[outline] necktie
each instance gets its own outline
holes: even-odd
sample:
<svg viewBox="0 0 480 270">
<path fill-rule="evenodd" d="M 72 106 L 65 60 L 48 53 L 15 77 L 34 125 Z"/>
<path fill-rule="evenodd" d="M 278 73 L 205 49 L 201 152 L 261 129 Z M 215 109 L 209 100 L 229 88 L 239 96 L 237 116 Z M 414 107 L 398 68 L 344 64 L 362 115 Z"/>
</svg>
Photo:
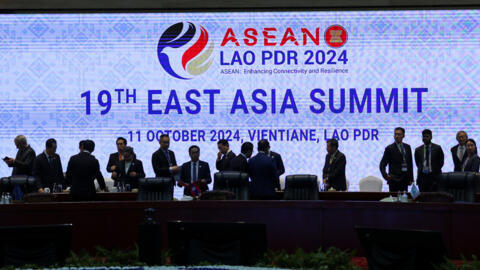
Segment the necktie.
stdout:
<svg viewBox="0 0 480 270">
<path fill-rule="evenodd" d="M 398 148 L 399 148 L 400 153 L 401 152 L 404 163 L 406 160 L 406 156 L 405 149 L 403 143 L 401 143 Z"/>
<path fill-rule="evenodd" d="M 426 146 L 426 166 L 428 170 L 429 172 L 430 170 L 430 150 L 431 152 L 430 146 Z"/>
<path fill-rule="evenodd" d="M 197 166 L 198 166 L 196 162 L 194 163 L 193 164 L 193 169 L 192 182 L 196 182 L 197 180 Z"/>
<path fill-rule="evenodd" d="M 48 156 L 48 159 L 49 165 L 52 165 L 52 156 Z"/>
<path fill-rule="evenodd" d="M 464 146 L 459 146 L 460 150 L 459 148 L 460 152 L 458 156 L 459 160 L 462 161 L 464 154 Z"/>
<path fill-rule="evenodd" d="M 169 153 L 168 154 L 168 150 L 165 150 L 163 151 L 168 161 L 170 167 L 172 165 Z"/>
</svg>

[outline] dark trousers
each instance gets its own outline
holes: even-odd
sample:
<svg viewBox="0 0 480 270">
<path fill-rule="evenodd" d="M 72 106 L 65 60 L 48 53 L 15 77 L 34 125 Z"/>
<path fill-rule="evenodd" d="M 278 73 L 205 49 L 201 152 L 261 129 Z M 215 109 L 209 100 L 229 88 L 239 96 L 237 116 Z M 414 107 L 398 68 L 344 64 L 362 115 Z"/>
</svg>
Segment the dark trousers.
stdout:
<svg viewBox="0 0 480 270">
<path fill-rule="evenodd" d="M 389 190 L 390 192 L 407 191 L 408 191 L 408 183 L 407 183 L 403 181 L 398 181 L 390 180 L 389 182 L 388 180 Z"/>
<path fill-rule="evenodd" d="M 418 175 L 417 182 L 420 192 L 435 192 L 437 191 L 438 181 L 439 174 L 435 174 L 429 173 L 430 174 L 419 173 Z"/>
</svg>

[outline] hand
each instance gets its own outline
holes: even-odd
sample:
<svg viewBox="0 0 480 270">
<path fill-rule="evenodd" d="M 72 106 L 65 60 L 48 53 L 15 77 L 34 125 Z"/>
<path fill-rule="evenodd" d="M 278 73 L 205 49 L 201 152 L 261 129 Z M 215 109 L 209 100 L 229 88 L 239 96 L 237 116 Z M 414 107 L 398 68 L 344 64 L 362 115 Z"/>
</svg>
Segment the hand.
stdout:
<svg viewBox="0 0 480 270">
<path fill-rule="evenodd" d="M 117 178 L 118 175 L 117 172 L 113 172 L 112 174 L 112 178 Z"/>
<path fill-rule="evenodd" d="M 220 152 L 218 152 L 217 157 L 218 160 L 220 160 L 222 156 L 222 153 Z"/>
<path fill-rule="evenodd" d="M 113 171 L 115 171 L 116 167 L 116 165 L 113 165 L 113 167 L 112 165 L 110 169 Z"/>
<path fill-rule="evenodd" d="M 327 179 L 323 179 L 323 183 L 326 184 L 327 183 Z"/>
<path fill-rule="evenodd" d="M 186 184 L 182 181 L 178 181 L 177 184 L 178 187 L 182 187 Z"/>
<path fill-rule="evenodd" d="M 108 187 L 106 185 L 105 188 L 102 190 L 105 192 L 109 192 Z"/>
<path fill-rule="evenodd" d="M 392 177 L 389 175 L 387 175 L 386 178 L 388 181 L 392 180 Z"/>
<path fill-rule="evenodd" d="M 4 161 L 8 164 L 6 165 L 12 166 L 15 160 L 13 158 L 9 158 Z"/>
<path fill-rule="evenodd" d="M 43 193 L 44 192 L 43 188 L 39 188 L 38 191 L 38 193 Z"/>
<path fill-rule="evenodd" d="M 208 182 L 204 179 L 201 179 L 200 182 L 201 184 L 206 185 L 207 183 Z"/>
<path fill-rule="evenodd" d="M 133 171 L 131 172 L 130 172 L 129 176 L 134 178 L 135 177 L 137 176 L 137 173 Z"/>
<path fill-rule="evenodd" d="M 173 166 L 171 167 L 172 173 L 178 173 L 180 169 L 178 166 Z"/>
</svg>

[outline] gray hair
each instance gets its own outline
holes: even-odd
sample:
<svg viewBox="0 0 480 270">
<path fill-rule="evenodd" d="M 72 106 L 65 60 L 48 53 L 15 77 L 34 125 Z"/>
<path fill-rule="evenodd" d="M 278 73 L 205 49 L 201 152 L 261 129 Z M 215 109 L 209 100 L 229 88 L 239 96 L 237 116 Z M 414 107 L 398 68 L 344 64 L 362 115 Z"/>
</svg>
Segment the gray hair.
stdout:
<svg viewBox="0 0 480 270">
<path fill-rule="evenodd" d="M 127 146 L 123 149 L 123 154 L 126 155 L 134 155 L 134 151 L 133 147 Z"/>
<path fill-rule="evenodd" d="M 20 145 L 25 146 L 27 145 L 27 140 L 25 136 L 23 135 L 19 135 L 15 137 L 14 141 L 15 143 Z"/>
</svg>

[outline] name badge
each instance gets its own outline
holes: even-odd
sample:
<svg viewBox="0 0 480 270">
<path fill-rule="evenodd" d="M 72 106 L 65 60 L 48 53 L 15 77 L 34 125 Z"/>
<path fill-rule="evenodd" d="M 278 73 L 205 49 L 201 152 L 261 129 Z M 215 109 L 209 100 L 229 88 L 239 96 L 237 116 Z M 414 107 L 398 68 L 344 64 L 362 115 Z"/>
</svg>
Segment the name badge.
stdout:
<svg viewBox="0 0 480 270">
<path fill-rule="evenodd" d="M 430 173 L 430 170 L 428 169 L 423 169 L 423 173 L 426 174 Z"/>
<path fill-rule="evenodd" d="M 408 171 L 407 164 L 406 163 L 402 163 L 402 172 L 407 172 Z"/>
</svg>

